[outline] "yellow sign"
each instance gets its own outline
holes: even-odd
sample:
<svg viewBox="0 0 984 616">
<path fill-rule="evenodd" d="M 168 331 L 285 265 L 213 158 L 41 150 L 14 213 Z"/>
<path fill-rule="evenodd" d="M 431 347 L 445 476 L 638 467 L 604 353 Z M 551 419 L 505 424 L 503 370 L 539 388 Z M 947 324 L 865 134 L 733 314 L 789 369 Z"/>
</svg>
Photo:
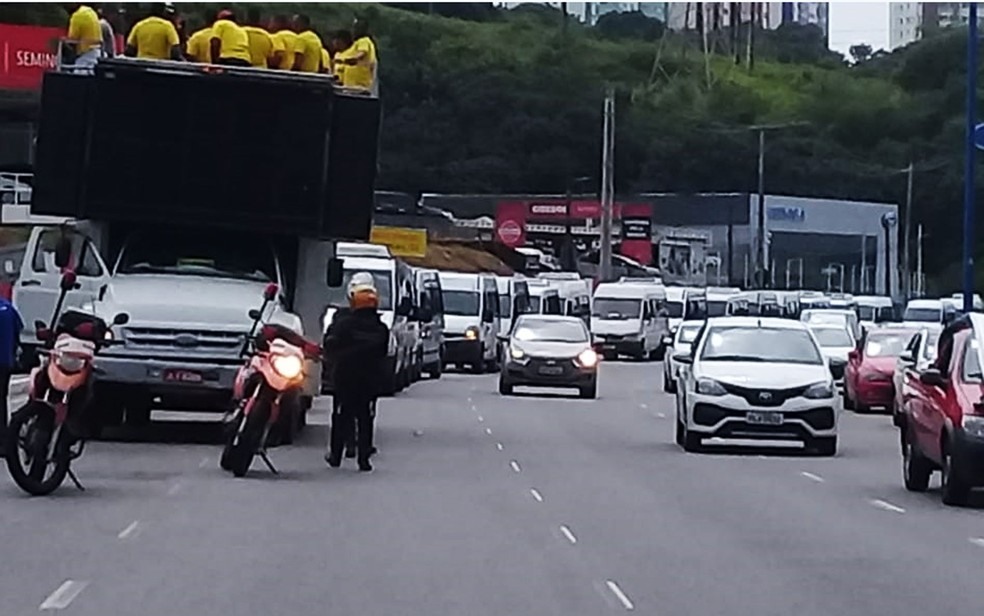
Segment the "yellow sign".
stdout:
<svg viewBox="0 0 984 616">
<path fill-rule="evenodd" d="M 373 226 L 371 231 L 370 242 L 374 244 L 379 244 L 388 246 L 394 256 L 403 257 L 426 257 L 427 245 L 427 231 L 423 229 Z"/>
</svg>

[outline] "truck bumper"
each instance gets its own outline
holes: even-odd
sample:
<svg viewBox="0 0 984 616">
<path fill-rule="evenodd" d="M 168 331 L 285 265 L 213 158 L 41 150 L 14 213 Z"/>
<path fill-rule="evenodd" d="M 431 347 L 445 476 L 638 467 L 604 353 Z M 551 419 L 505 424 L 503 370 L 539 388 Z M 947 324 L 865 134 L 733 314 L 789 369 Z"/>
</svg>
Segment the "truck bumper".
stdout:
<svg viewBox="0 0 984 616">
<path fill-rule="evenodd" d="M 183 362 L 179 360 L 145 359 L 103 356 L 97 356 L 94 364 L 96 382 L 105 386 L 120 386 L 125 388 L 129 393 L 161 400 L 157 407 L 178 410 L 195 410 L 215 412 L 225 411 L 232 396 L 233 384 L 240 365 L 236 364 L 199 362 Z"/>
</svg>

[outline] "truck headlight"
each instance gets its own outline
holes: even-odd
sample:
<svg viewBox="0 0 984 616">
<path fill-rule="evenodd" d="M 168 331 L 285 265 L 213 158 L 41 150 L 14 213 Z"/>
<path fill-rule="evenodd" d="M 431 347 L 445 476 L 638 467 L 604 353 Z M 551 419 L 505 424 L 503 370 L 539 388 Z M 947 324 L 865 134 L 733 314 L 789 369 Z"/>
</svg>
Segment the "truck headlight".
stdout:
<svg viewBox="0 0 984 616">
<path fill-rule="evenodd" d="M 712 379 L 706 378 L 702 378 L 697 380 L 696 389 L 697 393 L 704 395 L 715 396 L 723 396 L 727 393 L 723 386 L 718 382 Z"/>
<path fill-rule="evenodd" d="M 275 355 L 272 359 L 272 365 L 275 371 L 281 376 L 287 379 L 294 379 L 301 375 L 303 368 L 303 362 L 299 357 L 292 355 Z"/>
<path fill-rule="evenodd" d="M 480 332 L 478 328 L 474 326 L 470 326 L 465 331 L 465 338 L 468 340 L 473 341 L 478 339 Z"/>
<path fill-rule="evenodd" d="M 819 382 L 821 383 L 816 383 L 808 387 L 804 393 L 804 397 L 808 399 L 825 399 L 834 397 L 834 392 L 830 383 L 826 382 Z"/>
<path fill-rule="evenodd" d="M 962 426 L 969 437 L 984 438 L 984 416 L 978 415 L 964 415 L 962 419 Z"/>
</svg>

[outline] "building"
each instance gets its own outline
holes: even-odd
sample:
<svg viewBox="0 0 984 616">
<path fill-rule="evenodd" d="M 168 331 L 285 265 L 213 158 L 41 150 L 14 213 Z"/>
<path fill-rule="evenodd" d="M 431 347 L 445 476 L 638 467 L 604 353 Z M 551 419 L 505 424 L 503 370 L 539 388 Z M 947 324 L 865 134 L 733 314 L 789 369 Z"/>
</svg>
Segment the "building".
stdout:
<svg viewBox="0 0 984 616">
<path fill-rule="evenodd" d="M 698 27 L 697 12 L 699 6 L 703 11 L 703 23 L 712 29 L 716 23 L 721 27 L 727 27 L 731 22 L 731 6 L 737 6 L 740 13 L 740 21 L 744 23 L 752 20 L 753 13 L 760 10 L 761 14 L 760 20 L 763 28 L 773 30 L 788 22 L 803 25 L 817 25 L 824 33 L 826 38 L 829 34 L 829 19 L 828 2 L 781 2 L 759 3 L 675 3 L 668 3 L 666 23 L 671 30 L 694 30 Z"/>
<path fill-rule="evenodd" d="M 893 50 L 919 40 L 932 31 L 966 24 L 969 16 L 969 7 L 968 3 L 931 2 L 907 3 L 890 3 L 889 12 L 889 38 L 890 46 Z M 984 15 L 979 11 L 979 24 L 984 24 Z"/>
</svg>

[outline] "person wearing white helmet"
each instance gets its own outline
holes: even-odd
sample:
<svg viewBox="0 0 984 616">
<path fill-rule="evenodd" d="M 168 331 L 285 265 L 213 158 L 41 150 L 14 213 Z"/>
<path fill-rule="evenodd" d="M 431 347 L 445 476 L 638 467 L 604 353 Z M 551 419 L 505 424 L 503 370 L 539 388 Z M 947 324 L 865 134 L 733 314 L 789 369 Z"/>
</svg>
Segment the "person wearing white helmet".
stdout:
<svg viewBox="0 0 984 616">
<path fill-rule="evenodd" d="M 384 381 L 383 367 L 389 340 L 389 330 L 378 316 L 378 294 L 373 276 L 367 272 L 358 272 L 351 277 L 348 287 L 349 308 L 337 311 L 325 335 L 325 352 L 333 366 L 334 400 L 328 451 L 325 459 L 332 468 L 340 467 L 345 447 L 352 434 L 356 436 L 359 471 L 372 471 L 371 463 L 374 409 L 379 393 L 379 384 Z"/>
</svg>

